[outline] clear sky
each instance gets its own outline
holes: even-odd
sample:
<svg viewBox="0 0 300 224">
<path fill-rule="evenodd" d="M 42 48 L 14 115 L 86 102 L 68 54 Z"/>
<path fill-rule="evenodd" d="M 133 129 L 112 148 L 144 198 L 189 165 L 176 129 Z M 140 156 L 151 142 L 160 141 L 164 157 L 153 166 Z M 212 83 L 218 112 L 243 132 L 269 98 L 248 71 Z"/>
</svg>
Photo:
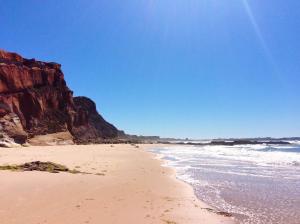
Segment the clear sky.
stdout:
<svg viewBox="0 0 300 224">
<path fill-rule="evenodd" d="M 99 111 L 107 120 L 128 133 L 135 134 L 201 138 L 217 137 L 300 136 L 300 0 L 294 0 L 75 0 L 0 0 L 0 48 L 17 52 L 26 57 L 61 63 L 68 84 L 75 94 L 88 96 L 96 102 Z"/>
</svg>

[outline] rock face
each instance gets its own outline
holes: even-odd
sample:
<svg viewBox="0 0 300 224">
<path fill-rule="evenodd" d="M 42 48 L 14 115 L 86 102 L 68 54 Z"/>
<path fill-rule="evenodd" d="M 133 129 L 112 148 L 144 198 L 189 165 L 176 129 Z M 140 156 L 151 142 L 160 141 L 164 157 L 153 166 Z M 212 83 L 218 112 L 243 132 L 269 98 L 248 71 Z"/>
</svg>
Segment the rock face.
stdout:
<svg viewBox="0 0 300 224">
<path fill-rule="evenodd" d="M 74 97 L 74 102 L 76 110 L 76 115 L 73 124 L 72 132 L 75 138 L 78 143 L 95 142 L 95 140 L 102 140 L 103 138 L 108 139 L 115 138 L 118 134 L 118 130 L 111 124 L 105 121 L 101 115 L 97 112 L 95 103 L 87 97 Z"/>
<path fill-rule="evenodd" d="M 102 139 L 117 137 L 118 130 L 113 125 L 109 124 L 97 113 L 95 104 L 87 98 L 73 98 L 73 93 L 66 84 L 60 65 L 56 63 L 49 63 L 38 61 L 34 59 L 26 59 L 17 54 L 5 52 L 0 50 L 0 136 L 5 136 L 20 144 L 25 143 L 27 139 L 36 136 L 69 131 L 77 142 L 86 143 L 101 142 Z"/>
</svg>

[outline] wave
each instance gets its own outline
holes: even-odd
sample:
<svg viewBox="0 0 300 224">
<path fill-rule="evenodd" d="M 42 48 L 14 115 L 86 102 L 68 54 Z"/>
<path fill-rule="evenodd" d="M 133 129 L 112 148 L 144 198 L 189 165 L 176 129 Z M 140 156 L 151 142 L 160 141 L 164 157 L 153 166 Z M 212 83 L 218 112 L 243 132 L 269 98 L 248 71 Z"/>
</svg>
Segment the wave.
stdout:
<svg viewBox="0 0 300 224">
<path fill-rule="evenodd" d="M 300 146 L 279 146 L 257 145 L 241 145 L 239 146 L 178 146 L 166 147 L 160 152 L 166 156 L 170 156 L 170 150 L 172 151 L 171 153 L 173 160 L 188 161 L 196 160 L 200 157 L 223 160 L 225 166 L 228 161 L 233 162 L 231 161 L 247 162 L 252 163 L 263 166 L 273 165 L 280 166 L 300 166 Z"/>
<path fill-rule="evenodd" d="M 276 223 L 286 223 L 285 221 L 277 222 L 280 219 L 284 220 L 289 219 L 293 221 L 289 223 L 298 223 L 300 216 L 299 209 L 300 201 L 296 199 L 300 197 L 300 146 L 296 144 L 286 146 L 274 145 L 270 146 L 261 144 L 259 145 L 219 146 L 197 146 L 187 145 L 169 146 L 162 148 L 155 148 L 151 151 L 157 154 L 167 162 L 163 165 L 175 168 L 178 178 L 190 184 L 193 188 L 198 198 L 217 210 L 232 213 L 242 223 L 259 223 L 263 224 Z"/>
</svg>

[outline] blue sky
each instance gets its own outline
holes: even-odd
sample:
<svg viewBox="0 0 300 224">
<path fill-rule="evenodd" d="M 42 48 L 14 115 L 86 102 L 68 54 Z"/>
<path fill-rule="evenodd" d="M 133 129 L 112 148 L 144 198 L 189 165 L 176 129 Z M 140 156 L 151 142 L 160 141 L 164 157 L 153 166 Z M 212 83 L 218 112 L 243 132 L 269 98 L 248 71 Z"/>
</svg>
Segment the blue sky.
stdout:
<svg viewBox="0 0 300 224">
<path fill-rule="evenodd" d="M 300 136 L 300 0 L 230 0 L 226 1 L 214 0 L 79 0 L 25 0 L 0 0 L 0 48 L 17 52 L 26 57 L 61 63 L 68 84 L 75 94 L 88 96 L 96 102 L 99 111 L 107 120 L 129 133 L 135 134 L 201 138 L 219 137 L 292 136 Z"/>
</svg>

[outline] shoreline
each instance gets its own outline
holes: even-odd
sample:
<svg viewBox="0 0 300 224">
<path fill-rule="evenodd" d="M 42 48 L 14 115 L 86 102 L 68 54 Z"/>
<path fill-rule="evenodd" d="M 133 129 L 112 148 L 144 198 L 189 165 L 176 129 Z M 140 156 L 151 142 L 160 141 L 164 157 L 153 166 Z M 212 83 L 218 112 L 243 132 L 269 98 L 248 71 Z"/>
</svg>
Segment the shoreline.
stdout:
<svg viewBox="0 0 300 224">
<path fill-rule="evenodd" d="M 204 202 L 196 196 L 193 186 L 187 182 L 179 178 L 178 179 L 177 173 L 175 168 L 167 165 L 168 161 L 164 159 L 162 155 L 147 151 L 145 152 L 150 153 L 153 158 L 160 161 L 160 165 L 164 168 L 168 169 L 173 173 L 169 176 L 175 180 L 173 181 L 179 182 L 184 184 L 186 188 L 190 188 L 189 192 L 190 191 L 192 191 L 197 200 L 202 207 L 200 208 L 203 209 L 204 209 L 220 217 L 225 217 L 225 223 L 223 219 L 221 222 L 224 223 L 233 224 L 237 224 L 237 221 L 232 214 L 226 212 L 220 211 Z M 161 144 L 156 144 L 153 148 L 157 147 L 162 146 L 160 147 L 169 146 L 171 145 L 167 144 L 169 145 Z M 177 146 L 179 144 L 172 144 L 173 146 Z M 152 147 L 146 147 L 148 148 L 152 148 Z M 166 167 L 165 165 L 166 163 Z"/>
<path fill-rule="evenodd" d="M 76 169 L 90 174 L 74 174 L 62 173 L 56 174 L 41 172 L 22 172 L 0 171 L 1 184 L 0 189 L 0 220 L 1 224 L 42 223 L 54 224 L 99 223 L 138 223 L 197 224 L 202 222 L 207 224 L 234 223 L 233 219 L 209 212 L 206 208 L 210 208 L 195 196 L 192 186 L 178 179 L 174 169 L 162 166 L 165 161 L 157 158 L 155 153 L 148 152 L 145 148 L 154 148 L 160 145 L 141 145 L 137 148 L 132 145 L 109 145 L 83 145 L 30 147 L 10 149 L 0 149 L 0 165 L 17 164 L 39 160 L 59 163 L 71 169 Z"/>
</svg>

